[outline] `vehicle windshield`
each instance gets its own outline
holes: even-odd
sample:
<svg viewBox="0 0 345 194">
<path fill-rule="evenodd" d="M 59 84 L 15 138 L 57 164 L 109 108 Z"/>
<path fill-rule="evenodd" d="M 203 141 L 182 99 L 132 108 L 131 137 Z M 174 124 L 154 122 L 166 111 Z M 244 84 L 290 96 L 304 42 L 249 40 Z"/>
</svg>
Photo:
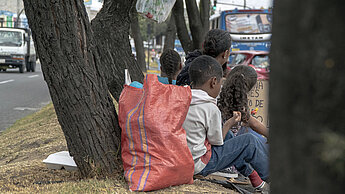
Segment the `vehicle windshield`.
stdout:
<svg viewBox="0 0 345 194">
<path fill-rule="evenodd" d="M 269 56 L 265 55 L 259 55 L 255 56 L 252 60 L 252 65 L 257 68 L 267 68 L 271 65 L 270 64 Z"/>
<path fill-rule="evenodd" d="M 246 57 L 246 55 L 244 54 L 236 54 L 232 60 L 231 65 L 232 66 L 238 65 L 243 63 L 245 61 Z"/>
<path fill-rule="evenodd" d="M 18 47 L 22 45 L 22 40 L 23 38 L 21 33 L 20 32 L 8 31 L 0 31 L 0 46 L 18 46 Z"/>
<path fill-rule="evenodd" d="M 265 33 L 271 33 L 272 23 L 272 15 L 270 14 L 264 14 L 252 13 L 244 14 L 246 13 L 243 13 L 239 14 L 230 14 L 226 16 L 226 29 L 231 33 L 252 33 L 256 34 Z"/>
</svg>

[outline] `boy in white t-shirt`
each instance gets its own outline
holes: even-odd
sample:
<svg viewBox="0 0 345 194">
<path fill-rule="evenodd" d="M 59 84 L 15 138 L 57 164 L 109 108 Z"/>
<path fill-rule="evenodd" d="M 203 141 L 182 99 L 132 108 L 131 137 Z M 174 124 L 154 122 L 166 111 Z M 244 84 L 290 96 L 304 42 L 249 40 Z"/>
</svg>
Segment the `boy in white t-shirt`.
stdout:
<svg viewBox="0 0 345 194">
<path fill-rule="evenodd" d="M 238 123 L 241 119 L 241 113 L 234 111 L 233 114 L 234 116 L 225 122 L 222 127 L 221 113 L 217 106 L 217 101 L 216 99 L 220 92 L 222 81 L 222 76 L 223 72 L 221 66 L 214 58 L 204 55 L 195 59 L 192 63 L 189 69 L 189 75 L 191 80 L 192 90 L 192 99 L 186 119 L 183 126 L 187 134 L 187 144 L 192 154 L 195 165 L 195 170 L 194 174 L 199 174 L 205 176 L 209 174 L 226 168 L 234 165 L 239 172 L 245 176 L 249 177 L 253 186 L 259 189 L 263 188 L 266 184 L 263 180 L 268 180 L 268 152 L 265 146 L 253 135 L 249 133 L 234 137 L 231 133 L 230 128 Z"/>
</svg>

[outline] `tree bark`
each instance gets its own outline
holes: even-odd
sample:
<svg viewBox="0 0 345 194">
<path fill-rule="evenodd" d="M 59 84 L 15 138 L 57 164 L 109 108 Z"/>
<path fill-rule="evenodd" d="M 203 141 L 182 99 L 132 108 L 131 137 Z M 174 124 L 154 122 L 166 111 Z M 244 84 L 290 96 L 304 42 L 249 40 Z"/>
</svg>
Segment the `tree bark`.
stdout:
<svg viewBox="0 0 345 194">
<path fill-rule="evenodd" d="M 193 50 L 195 49 L 199 49 L 201 48 L 204 37 L 203 36 L 203 26 L 200 17 L 200 15 L 196 1 L 197 0 L 185 0 L 186 5 L 187 9 L 189 23 L 189 27 L 192 35 L 193 46 Z"/>
<path fill-rule="evenodd" d="M 124 84 L 124 69 L 128 69 L 132 79 L 132 81 L 137 81 L 142 82 L 143 78 L 143 74 L 132 53 L 129 40 L 130 18 L 130 11 L 135 4 L 137 0 L 129 0 L 125 3 L 121 0 L 105 0 L 102 8 L 95 18 L 91 21 L 92 28 L 97 45 L 100 54 L 101 62 L 100 68 L 103 70 L 109 90 L 115 99 L 118 100 Z"/>
<path fill-rule="evenodd" d="M 82 0 L 60 1 L 62 0 L 24 0 L 25 10 L 39 56 L 42 66 L 43 74 L 48 86 L 60 125 L 65 135 L 69 151 L 73 157 L 83 177 L 95 175 L 111 175 L 118 167 L 117 161 L 118 159 L 117 154 L 120 147 L 120 131 L 114 106 L 107 87 L 106 82 L 99 68 L 101 62 L 99 52 L 96 47 L 88 17 Z"/>
<path fill-rule="evenodd" d="M 176 29 L 175 20 L 172 14 L 171 15 L 168 24 L 168 26 L 165 35 L 166 36 L 163 51 L 165 51 L 167 49 L 174 49 L 176 36 Z"/>
<path fill-rule="evenodd" d="M 199 8 L 200 6 L 200 18 L 202 26 L 202 43 L 204 39 L 206 35 L 210 28 L 210 24 L 209 20 L 210 16 L 210 1 L 208 0 L 201 0 L 200 3 Z"/>
<path fill-rule="evenodd" d="M 172 12 L 175 19 L 175 22 L 177 30 L 177 34 L 183 48 L 186 54 L 189 52 L 193 51 L 193 43 L 189 35 L 185 20 L 184 15 L 184 7 L 183 0 L 176 0 L 176 2 L 173 8 L 173 10 Z"/>
<path fill-rule="evenodd" d="M 130 26 L 131 30 L 131 34 L 134 40 L 136 52 L 136 55 L 137 61 L 143 72 L 146 72 L 145 54 L 144 49 L 143 40 L 141 35 L 140 28 L 138 20 L 138 14 L 135 6 L 133 6 L 131 12 L 131 22 Z"/>
<path fill-rule="evenodd" d="M 273 16 L 273 30 L 271 54 L 272 65 L 270 79 L 270 141 L 271 193 L 343 193 L 345 188 L 345 130 L 343 122 L 345 118 L 345 103 L 344 99 L 345 93 L 345 68 L 344 64 L 345 48 L 345 41 L 343 37 L 345 33 L 344 15 L 345 4 L 337 0 L 325 1 L 318 0 L 312 1 L 285 0 L 287 1 L 275 1 Z M 295 14 L 290 14 L 292 9 Z"/>
</svg>

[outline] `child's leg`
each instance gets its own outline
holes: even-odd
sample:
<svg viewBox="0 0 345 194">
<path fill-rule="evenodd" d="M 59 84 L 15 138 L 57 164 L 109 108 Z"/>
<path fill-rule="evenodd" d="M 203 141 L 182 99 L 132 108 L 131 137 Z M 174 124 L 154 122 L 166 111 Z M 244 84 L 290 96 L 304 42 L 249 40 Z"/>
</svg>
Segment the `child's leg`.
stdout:
<svg viewBox="0 0 345 194">
<path fill-rule="evenodd" d="M 267 180 L 269 172 L 268 165 L 269 167 L 268 151 L 260 140 L 252 134 L 249 133 L 231 138 L 225 141 L 223 146 L 212 146 L 212 155 L 210 160 L 206 167 L 199 173 L 205 176 L 211 173 L 216 172 L 223 169 L 234 165 L 239 172 L 245 176 L 249 176 L 253 172 L 253 168 L 255 169 L 263 180 Z"/>
<path fill-rule="evenodd" d="M 235 137 L 232 131 L 230 129 L 225 137 L 224 142 L 234 137 Z"/>
<path fill-rule="evenodd" d="M 239 131 L 238 130 L 237 136 L 247 133 L 251 133 L 255 136 L 259 138 L 260 141 L 264 143 L 265 146 L 268 150 L 269 144 L 268 146 L 267 139 L 265 137 L 256 132 L 252 129 L 249 127 L 244 127 L 242 126 Z"/>
</svg>

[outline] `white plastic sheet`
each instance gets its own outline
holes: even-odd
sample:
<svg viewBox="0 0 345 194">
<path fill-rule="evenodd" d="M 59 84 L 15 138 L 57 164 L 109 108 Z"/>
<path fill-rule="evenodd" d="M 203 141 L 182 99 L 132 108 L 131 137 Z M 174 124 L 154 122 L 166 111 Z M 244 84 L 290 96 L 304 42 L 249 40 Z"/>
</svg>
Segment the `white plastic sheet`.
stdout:
<svg viewBox="0 0 345 194">
<path fill-rule="evenodd" d="M 132 81 L 131 80 L 131 79 L 128 69 L 125 69 L 125 85 L 130 85 Z"/>
<path fill-rule="evenodd" d="M 78 169 L 76 164 L 72 157 L 70 155 L 68 151 L 62 151 L 57 153 L 51 154 L 44 160 L 43 161 L 49 169 L 56 169 L 58 170 L 63 168 L 67 170 L 68 171 L 73 171 Z"/>
<path fill-rule="evenodd" d="M 176 1 L 177 0 L 138 0 L 136 6 L 137 12 L 143 15 L 148 18 L 156 21 L 159 23 L 163 22 L 166 20 L 170 13 Z"/>
</svg>

